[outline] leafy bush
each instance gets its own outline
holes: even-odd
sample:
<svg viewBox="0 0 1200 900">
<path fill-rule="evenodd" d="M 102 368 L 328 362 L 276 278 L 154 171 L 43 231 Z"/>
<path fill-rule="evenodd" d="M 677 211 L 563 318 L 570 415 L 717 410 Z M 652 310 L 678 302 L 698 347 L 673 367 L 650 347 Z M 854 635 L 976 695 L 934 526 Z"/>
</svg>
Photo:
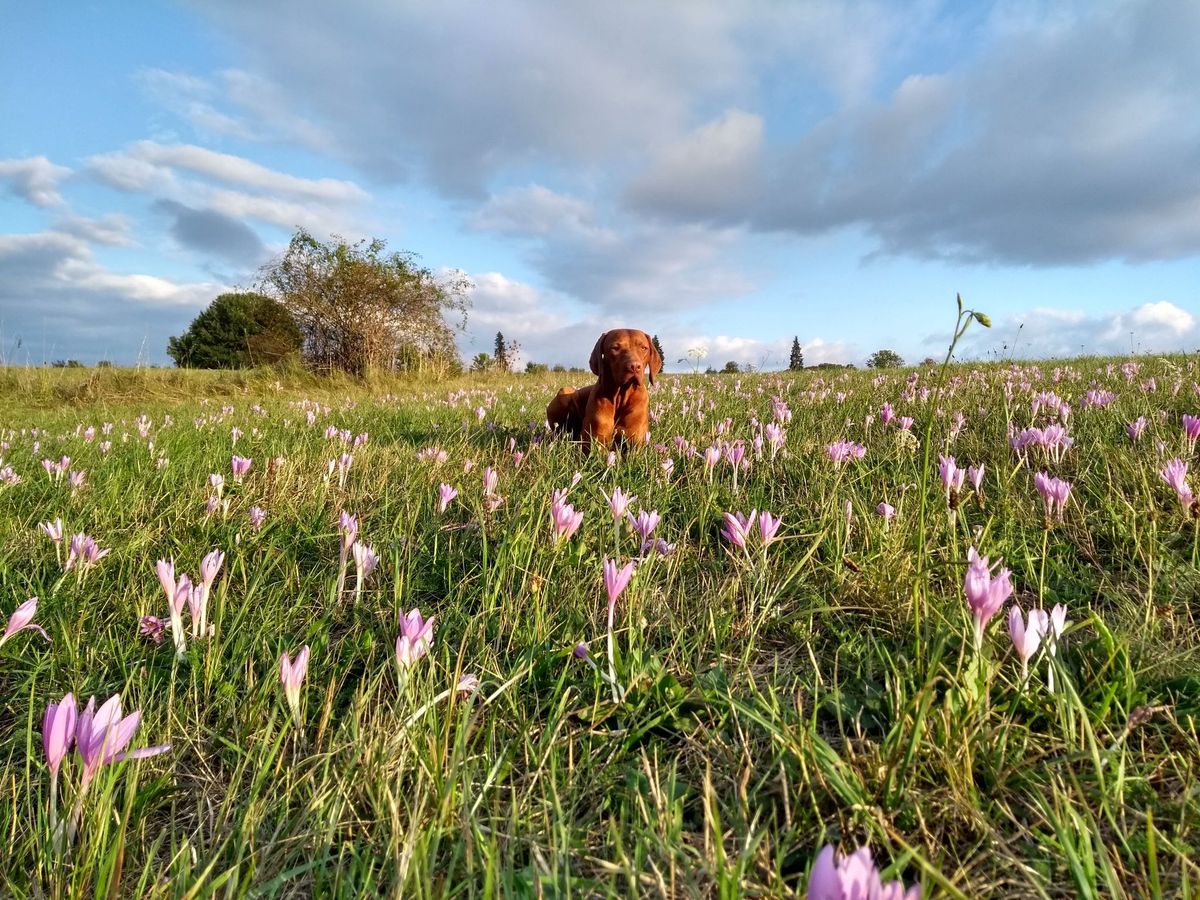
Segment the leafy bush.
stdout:
<svg viewBox="0 0 1200 900">
<path fill-rule="evenodd" d="M 258 293 L 230 293 L 221 295 L 196 317 L 183 335 L 169 338 L 167 352 L 179 368 L 229 369 L 277 363 L 296 353 L 300 347 L 300 332 L 290 314 L 277 301 Z"/>
</svg>

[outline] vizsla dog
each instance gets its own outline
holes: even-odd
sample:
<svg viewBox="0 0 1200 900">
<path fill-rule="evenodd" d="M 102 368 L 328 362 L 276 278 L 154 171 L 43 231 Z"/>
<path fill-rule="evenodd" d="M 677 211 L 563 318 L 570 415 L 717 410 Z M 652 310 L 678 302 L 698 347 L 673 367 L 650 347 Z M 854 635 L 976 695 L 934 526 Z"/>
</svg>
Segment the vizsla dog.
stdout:
<svg viewBox="0 0 1200 900">
<path fill-rule="evenodd" d="M 617 440 L 636 446 L 646 443 L 648 432 L 649 396 L 643 381 L 647 367 L 651 386 L 662 369 L 663 361 L 646 332 L 633 329 L 614 329 L 601 334 L 591 354 L 589 367 L 599 378 L 597 383 L 577 390 L 571 387 L 563 387 L 547 407 L 547 420 L 552 427 L 566 431 L 576 440 L 581 440 L 586 453 L 594 442 L 607 448 Z"/>
</svg>

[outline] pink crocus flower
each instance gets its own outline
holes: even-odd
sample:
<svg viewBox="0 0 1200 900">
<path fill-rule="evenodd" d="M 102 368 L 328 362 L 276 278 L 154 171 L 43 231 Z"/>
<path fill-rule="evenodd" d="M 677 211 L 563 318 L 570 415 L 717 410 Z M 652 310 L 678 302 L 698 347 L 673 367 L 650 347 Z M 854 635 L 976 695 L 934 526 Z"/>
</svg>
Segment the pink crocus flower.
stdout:
<svg viewBox="0 0 1200 900">
<path fill-rule="evenodd" d="M 161 644 L 164 639 L 164 632 L 168 623 L 159 617 L 151 615 L 141 616 L 139 623 L 139 633 L 153 641 L 157 644 Z"/>
<path fill-rule="evenodd" d="M 489 466 L 485 468 L 483 476 L 483 484 L 485 497 L 494 496 L 498 485 L 498 472 Z"/>
<path fill-rule="evenodd" d="M 22 630 L 31 630 L 39 632 L 48 642 L 50 637 L 41 626 L 34 624 L 32 620 L 36 614 L 39 599 L 35 596 L 17 606 L 10 616 L 6 627 L 0 638 L 0 648 L 12 637 Z"/>
<path fill-rule="evenodd" d="M 78 490 L 84 486 L 86 474 L 83 470 L 75 470 L 70 473 L 68 477 L 69 486 L 74 490 Z"/>
<path fill-rule="evenodd" d="M 880 409 L 879 416 L 880 420 L 885 426 L 890 424 L 895 417 L 894 410 L 890 402 L 885 402 Z"/>
<path fill-rule="evenodd" d="M 305 645 L 297 654 L 295 660 L 291 660 L 287 651 L 282 653 L 280 663 L 280 676 L 286 699 L 294 721 L 299 728 L 301 722 L 300 703 L 300 695 L 302 684 L 306 676 L 310 653 L 309 645 Z"/>
<path fill-rule="evenodd" d="M 186 634 L 183 623 L 182 610 L 191 599 L 192 587 L 189 577 L 183 573 L 176 582 L 174 561 L 160 560 L 156 563 L 156 572 L 168 600 L 173 641 L 176 651 L 177 657 L 182 658 L 186 655 Z"/>
<path fill-rule="evenodd" d="M 1036 609 L 1030 610 L 1027 621 L 1018 605 L 1014 604 L 1010 609 L 1009 618 L 1009 633 L 1022 663 L 1021 680 L 1022 686 L 1028 681 L 1028 663 L 1040 645 L 1042 636 L 1048 626 L 1048 617 L 1044 610 Z"/>
<path fill-rule="evenodd" d="M 56 781 L 61 764 L 71 750 L 75 740 L 78 715 L 76 702 L 72 694 L 68 692 L 60 702 L 49 704 L 43 717 L 43 751 L 52 779 Z"/>
<path fill-rule="evenodd" d="M 580 527 L 583 516 L 583 511 L 577 511 L 573 505 L 566 502 L 564 498 L 559 497 L 552 503 L 550 511 L 551 525 L 556 541 L 569 540 Z"/>
<path fill-rule="evenodd" d="M 982 493 L 982 488 L 985 472 L 985 466 L 981 464 L 978 466 L 972 466 L 967 468 L 967 476 L 977 496 Z"/>
<path fill-rule="evenodd" d="M 776 535 L 782 521 L 780 517 L 774 517 L 769 513 L 765 511 L 759 514 L 758 522 L 760 535 L 764 549 L 777 539 Z"/>
<path fill-rule="evenodd" d="M 455 692 L 462 697 L 465 698 L 470 696 L 479 690 L 481 683 L 480 678 L 475 673 L 463 673 L 456 684 Z"/>
<path fill-rule="evenodd" d="M 1200 436 L 1200 416 L 1194 416 L 1186 414 L 1182 416 L 1182 426 L 1189 450 L 1193 450 Z"/>
<path fill-rule="evenodd" d="M 252 459 L 243 457 L 234 454 L 231 459 L 231 469 L 234 481 L 238 483 L 242 482 L 244 477 L 249 471 L 252 465 Z"/>
<path fill-rule="evenodd" d="M 993 574 L 993 570 L 1000 566 L 1000 560 L 990 567 L 988 558 L 979 556 L 973 546 L 968 551 L 968 566 L 964 584 L 964 594 L 974 617 L 974 634 L 977 651 L 982 647 L 984 631 L 988 623 L 1012 593 L 1011 571 L 1003 567 Z"/>
<path fill-rule="evenodd" d="M 1064 604 L 1058 603 L 1052 609 L 1048 616 L 1043 619 L 1043 635 L 1048 653 L 1051 657 L 1056 656 L 1059 643 L 1068 625 L 1067 616 L 1067 609 Z M 1054 667 L 1052 662 L 1048 671 L 1047 686 L 1052 693 L 1055 687 Z"/>
<path fill-rule="evenodd" d="M 635 570 L 635 565 L 632 561 L 620 568 L 617 560 L 605 559 L 602 564 L 604 582 L 608 600 L 607 619 L 607 639 L 608 679 L 613 692 L 614 701 L 619 702 L 623 695 L 623 691 L 618 685 L 616 680 L 613 636 L 616 602 L 630 582 Z"/>
<path fill-rule="evenodd" d="M 217 473 L 212 473 L 209 477 L 209 484 L 217 497 L 220 498 L 224 487 L 224 480 L 223 476 Z"/>
<path fill-rule="evenodd" d="M 457 489 L 446 483 L 442 483 L 439 487 L 438 502 L 438 514 L 444 514 L 451 502 L 457 497 L 458 493 Z"/>
<path fill-rule="evenodd" d="M 397 662 L 404 672 L 428 652 L 432 644 L 432 636 L 435 616 L 424 620 L 418 608 L 413 608 L 400 622 L 400 633 L 397 639 L 395 651 Z"/>
<path fill-rule="evenodd" d="M 620 487 L 616 487 L 610 496 L 600 489 L 608 505 L 614 521 L 619 521 L 624 518 L 631 503 L 637 499 L 637 495 L 626 494 Z"/>
<path fill-rule="evenodd" d="M 705 470 L 712 470 L 721 457 L 721 452 L 720 447 L 713 445 L 705 449 L 703 456 Z"/>
<path fill-rule="evenodd" d="M 631 514 L 626 515 L 634 531 L 641 537 L 643 541 L 648 540 L 660 521 L 660 516 L 657 510 L 648 512 L 640 509 L 636 517 Z"/>
<path fill-rule="evenodd" d="M 636 568 L 632 561 L 619 568 L 616 560 L 605 559 L 602 565 L 604 582 L 608 599 L 609 617 L 609 626 L 611 631 L 614 608 L 618 598 L 628 585 Z"/>
<path fill-rule="evenodd" d="M 758 515 L 757 510 L 753 510 L 748 516 L 744 514 L 725 512 L 723 516 L 726 527 L 719 533 L 732 544 L 743 550 L 748 550 L 748 541 L 755 525 Z"/>
<path fill-rule="evenodd" d="M 884 519 L 885 523 L 890 523 L 896 512 L 895 508 L 890 504 L 885 501 L 881 501 L 876 508 L 876 512 Z"/>
<path fill-rule="evenodd" d="M 338 530 L 341 537 L 341 545 L 343 553 L 347 552 L 357 538 L 358 530 L 358 524 L 356 516 L 350 514 L 343 510 L 339 513 Z"/>
<path fill-rule="evenodd" d="M 214 549 L 202 559 L 200 571 L 200 582 L 195 584 L 189 594 L 188 601 L 192 616 L 192 638 L 206 636 L 208 632 L 207 609 L 212 587 L 226 556 L 218 549 Z"/>
<path fill-rule="evenodd" d="M 378 568 L 379 558 L 372 546 L 356 541 L 352 546 L 351 551 L 356 569 L 356 574 L 360 592 L 363 583 Z"/>
<path fill-rule="evenodd" d="M 129 751 L 125 750 L 140 722 L 140 710 L 123 717 L 119 695 L 114 695 L 95 711 L 95 698 L 90 698 L 84 710 L 79 716 L 76 729 L 76 749 L 83 763 L 80 793 L 85 793 L 90 783 L 101 767 L 116 761 L 149 757 L 168 751 L 171 745 L 166 744 Z"/>
<path fill-rule="evenodd" d="M 953 456 L 940 455 L 939 460 L 939 475 L 944 487 L 948 502 L 953 506 L 956 498 L 961 491 L 966 475 L 966 471 L 958 466 Z"/>
<path fill-rule="evenodd" d="M 865 845 L 849 855 L 837 855 L 832 845 L 826 845 L 820 852 L 813 866 L 806 893 L 807 900 L 920 900 L 920 886 L 914 886 L 906 890 L 900 881 L 884 884 L 871 856 L 870 851 Z"/>
<path fill-rule="evenodd" d="M 1186 512 L 1190 511 L 1196 513 L 1200 508 L 1187 482 L 1187 478 L 1189 465 L 1187 461 L 1177 458 L 1166 462 L 1159 473 L 1161 478 L 1174 490 L 1180 503 Z"/>
<path fill-rule="evenodd" d="M 249 523 L 254 530 L 260 530 L 267 515 L 266 510 L 258 506 L 252 506 L 248 512 Z"/>
<path fill-rule="evenodd" d="M 1136 442 L 1140 439 L 1147 425 L 1147 421 L 1144 416 L 1140 416 L 1135 420 L 1129 423 L 1126 427 L 1126 431 L 1131 440 Z"/>
</svg>

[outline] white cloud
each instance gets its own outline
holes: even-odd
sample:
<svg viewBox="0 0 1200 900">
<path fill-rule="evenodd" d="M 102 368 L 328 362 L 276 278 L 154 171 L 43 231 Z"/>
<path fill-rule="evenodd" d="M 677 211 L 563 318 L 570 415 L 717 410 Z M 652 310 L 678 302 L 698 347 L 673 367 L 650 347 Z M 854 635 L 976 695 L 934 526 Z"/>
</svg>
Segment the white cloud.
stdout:
<svg viewBox="0 0 1200 900">
<path fill-rule="evenodd" d="M 690 210 L 690 215 L 704 217 L 722 210 L 755 202 L 760 186 L 764 124 L 761 116 L 734 108 L 720 118 L 703 126 L 661 151 L 645 173 L 635 179 L 627 190 L 628 201 L 635 207 L 651 210 L 667 202 L 677 211 Z"/>
<path fill-rule="evenodd" d="M 55 224 L 55 230 L 76 236 L 90 242 L 107 246 L 136 246 L 136 242 L 132 236 L 132 223 L 128 216 L 115 213 L 109 213 L 96 218 L 92 218 L 71 214 L 60 217 Z"/>
<path fill-rule="evenodd" d="M 525 188 L 509 190 L 490 199 L 472 221 L 476 228 L 488 228 L 527 241 L 529 259 L 555 292 L 578 299 L 603 315 L 653 317 L 746 295 L 756 288 L 755 280 L 739 269 L 731 255 L 741 236 L 737 230 L 682 224 L 655 224 L 615 213 L 604 222 L 596 208 L 585 200 L 535 185 Z"/>
<path fill-rule="evenodd" d="M 62 206 L 63 200 L 58 191 L 59 184 L 73 173 L 71 169 L 53 163 L 43 155 L 29 158 L 0 160 L 0 181 L 7 183 L 8 191 L 36 206 L 43 207 Z"/>
<path fill-rule="evenodd" d="M 369 195 L 353 182 L 331 178 L 307 179 L 277 171 L 241 157 L 187 144 L 168 145 L 149 140 L 136 142 L 122 151 L 95 158 L 91 161 L 103 173 L 105 163 L 119 163 L 131 163 L 137 171 L 149 174 L 156 171 L 182 169 L 219 181 L 241 185 L 254 190 L 301 199 L 335 203 L 354 203 L 366 200 Z M 129 182 L 137 186 L 138 181 L 134 179 Z"/>
<path fill-rule="evenodd" d="M 86 171 L 96 179 L 116 189 L 182 205 L 195 210 L 210 210 L 231 218 L 256 220 L 289 231 L 301 226 L 321 237 L 335 232 L 351 239 L 360 238 L 371 224 L 366 210 L 371 196 L 354 182 L 332 178 L 308 179 L 278 171 L 241 157 L 187 144 L 168 145 L 153 141 L 138 141 L 121 150 L 90 157 Z"/>
<path fill-rule="evenodd" d="M 720 369 L 729 361 L 763 370 L 775 370 L 786 369 L 790 358 L 791 339 L 765 340 L 755 338 L 725 335 L 679 334 L 667 330 L 661 338 L 672 369 L 685 372 L 695 366 L 694 360 L 698 353 L 700 370 L 710 367 Z M 846 364 L 857 361 L 856 347 L 847 341 L 826 341 L 818 336 L 801 342 L 806 366 L 828 363 Z"/>
<path fill-rule="evenodd" d="M 72 234 L 53 232 L 0 235 L 0 316 L 7 345 L 21 344 L 28 363 L 67 357 L 93 361 L 105 357 L 127 362 L 139 359 L 164 359 L 167 337 L 183 330 L 192 315 L 229 287 L 223 283 L 178 281 L 147 273 L 114 271 L 94 258 L 88 242 Z"/>
</svg>

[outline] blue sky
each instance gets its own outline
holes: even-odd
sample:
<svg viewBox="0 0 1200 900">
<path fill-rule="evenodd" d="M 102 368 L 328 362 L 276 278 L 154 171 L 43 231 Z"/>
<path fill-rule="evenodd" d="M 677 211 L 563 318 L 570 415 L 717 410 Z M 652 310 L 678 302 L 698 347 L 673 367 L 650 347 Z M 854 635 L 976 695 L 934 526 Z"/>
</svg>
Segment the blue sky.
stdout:
<svg viewBox="0 0 1200 900">
<path fill-rule="evenodd" d="M 318 235 L 378 236 L 437 271 L 461 268 L 476 285 L 463 356 L 489 349 L 497 329 L 520 343 L 524 360 L 582 365 L 597 334 L 612 326 L 640 327 L 660 335 L 671 368 L 694 347 L 706 351 L 705 364 L 785 365 L 792 335 L 800 337 L 808 362 L 862 362 L 873 350 L 890 346 L 912 361 L 944 351 L 957 293 L 996 322 L 967 340 L 966 356 L 1152 352 L 1200 348 L 1200 54 L 1200 6 L 1193 2 L 1061 3 L 684 2 L 583 4 L 230 2 L 24 4 L 7 11 L 0 55 L 0 354 L 14 365 L 61 359 L 165 362 L 165 341 L 224 289 L 253 286 L 256 271 L 302 225 Z"/>
</svg>

